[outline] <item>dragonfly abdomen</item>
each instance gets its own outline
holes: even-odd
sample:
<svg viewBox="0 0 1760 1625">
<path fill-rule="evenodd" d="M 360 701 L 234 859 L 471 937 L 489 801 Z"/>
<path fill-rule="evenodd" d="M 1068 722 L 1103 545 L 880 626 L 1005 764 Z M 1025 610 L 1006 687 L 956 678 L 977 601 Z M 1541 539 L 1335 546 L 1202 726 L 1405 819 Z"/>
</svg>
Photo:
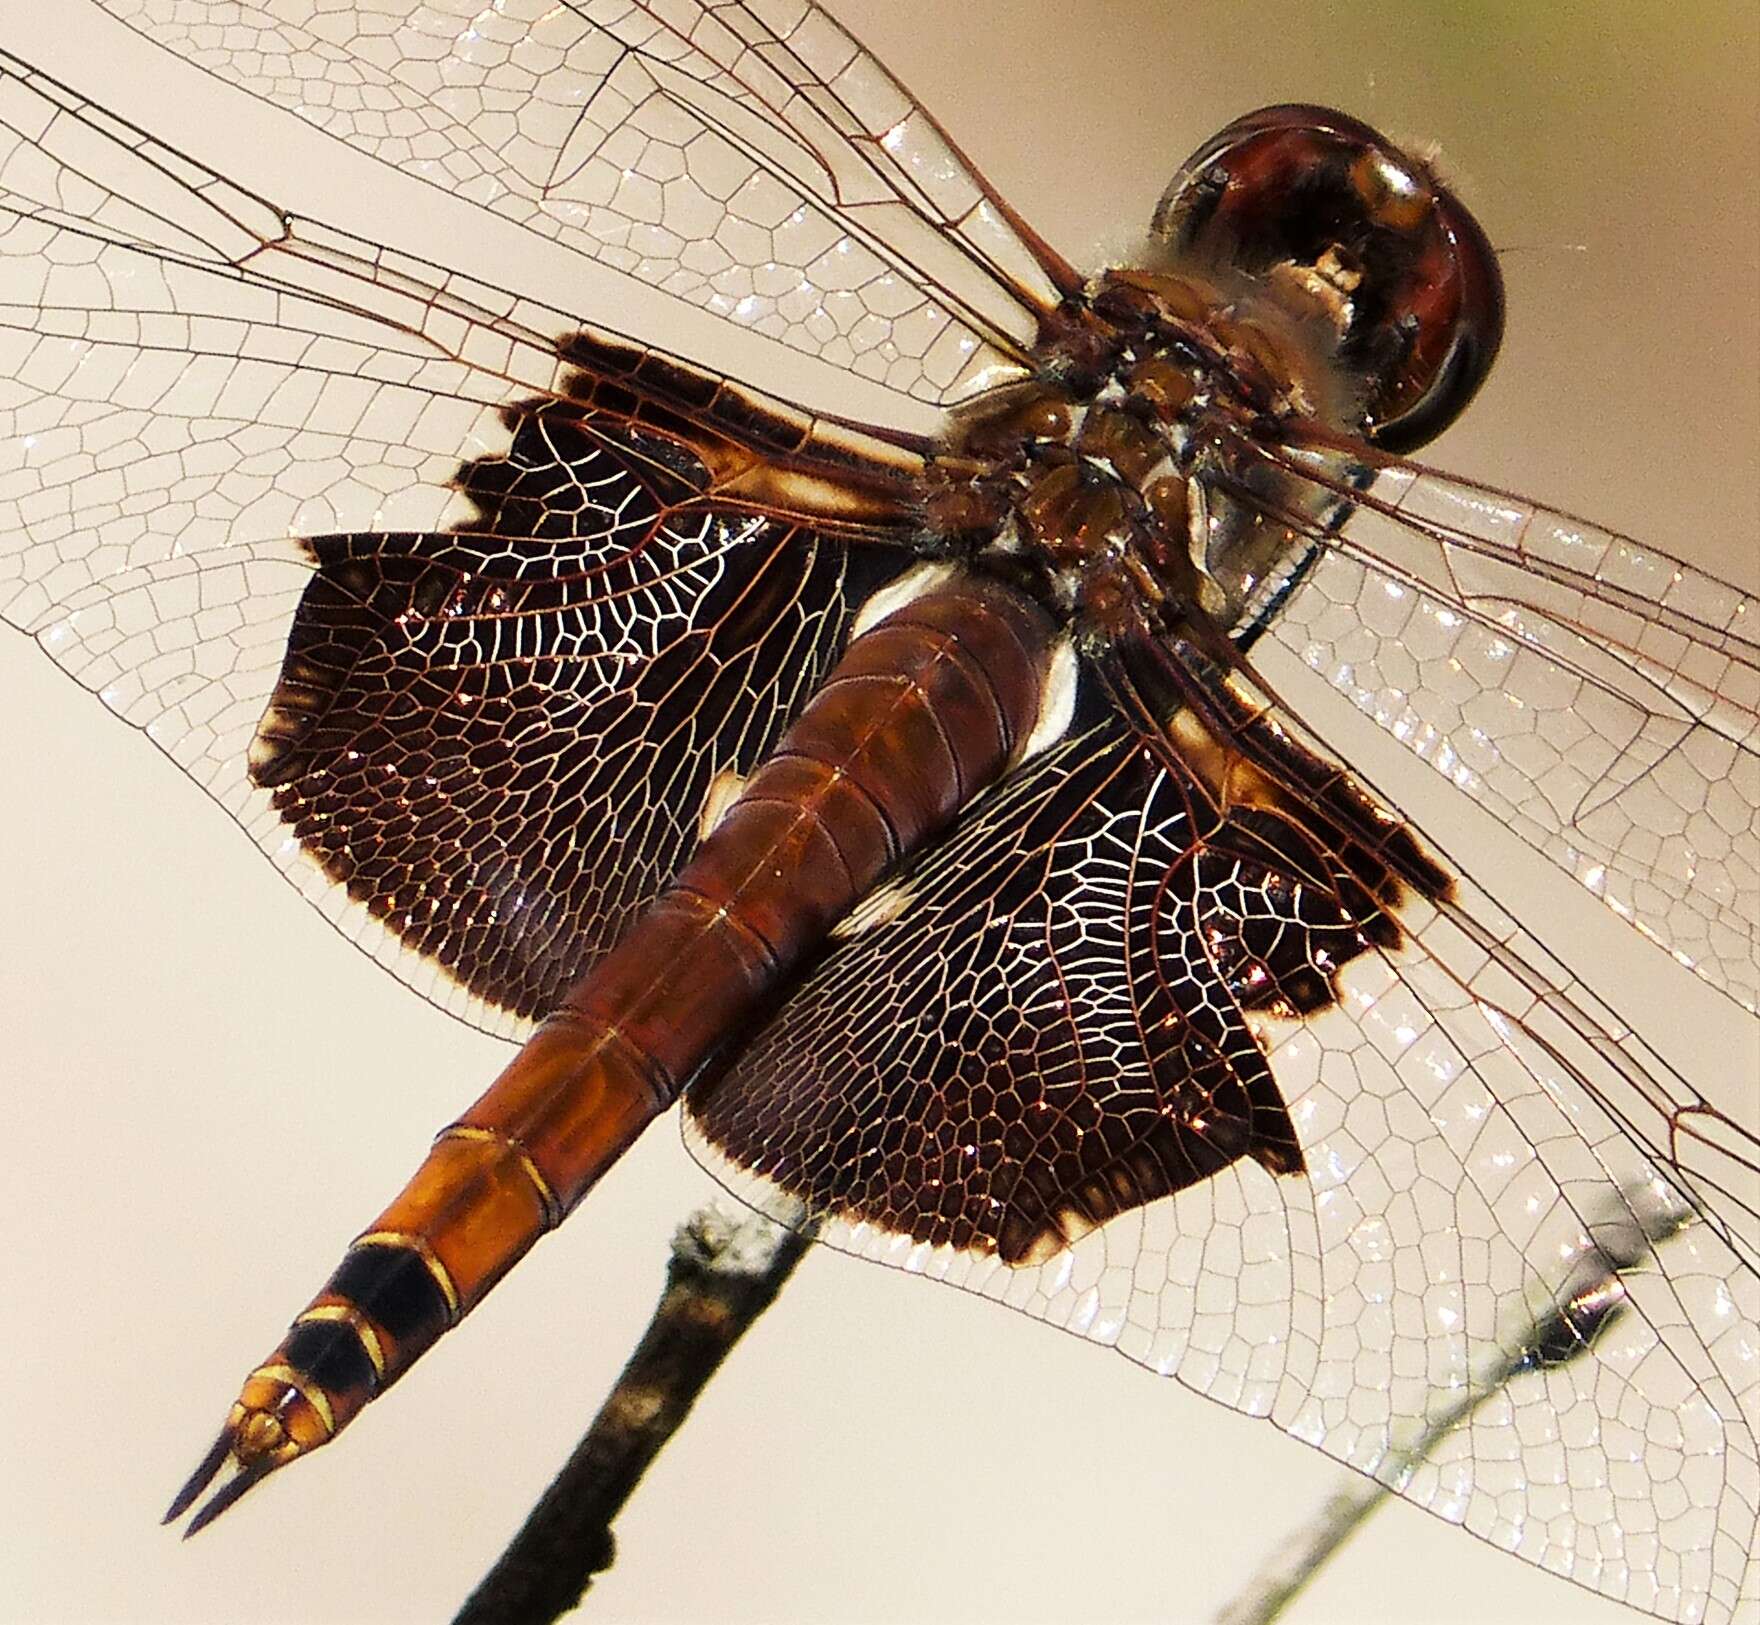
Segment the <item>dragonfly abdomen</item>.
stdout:
<svg viewBox="0 0 1760 1625">
<path fill-rule="evenodd" d="M 172 1507 L 179 1516 L 230 1457 L 240 1471 L 203 1508 L 190 1528 L 202 1526 L 264 1474 L 325 1443 L 479 1301 L 544 1232 L 556 1226 L 645 1128 L 762 1010 L 850 908 L 1019 756 L 1033 732 L 1051 669 L 1055 624 L 1037 604 L 991 579 L 957 576 L 929 588 L 859 635 L 677 875 L 611 950 L 598 960 L 485 1093 L 434 1145 L 413 1178 L 362 1235 L 268 1360 L 250 1375 L 213 1450 Z"/>
</svg>

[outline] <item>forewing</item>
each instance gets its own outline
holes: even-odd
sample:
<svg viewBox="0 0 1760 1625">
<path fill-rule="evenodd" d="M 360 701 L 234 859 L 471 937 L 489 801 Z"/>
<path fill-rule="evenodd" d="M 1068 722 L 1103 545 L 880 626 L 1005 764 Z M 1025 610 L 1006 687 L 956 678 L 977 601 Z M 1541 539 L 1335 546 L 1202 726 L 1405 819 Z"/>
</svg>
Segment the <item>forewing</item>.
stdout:
<svg viewBox="0 0 1760 1625">
<path fill-rule="evenodd" d="M 1270 632 L 1388 732 L 1644 933 L 1751 1010 L 1760 995 L 1760 609 L 1753 596 L 1647 546 L 1508 495 L 1412 465 L 1383 468 L 1349 523 L 1280 612 Z"/>
<path fill-rule="evenodd" d="M 1760 1481 L 1760 1291 L 1739 1234 L 1621 1118 L 1633 1092 L 1678 1088 L 1479 892 L 1436 871 L 1421 885 L 1391 879 L 1420 848 L 1406 825 L 1379 819 L 1332 845 L 1306 803 L 1219 798 L 1181 754 L 1112 722 L 1065 743 L 976 806 L 952 838 L 873 907 L 726 1076 L 686 1102 L 691 1147 L 734 1191 L 790 1223 L 815 1222 L 832 1244 L 992 1296 L 1273 1423 L 1525 1559 L 1668 1619 L 1730 1619 L 1760 1583 L 1752 1556 Z"/>
<path fill-rule="evenodd" d="M 711 782 L 758 760 L 843 637 L 856 587 L 847 548 L 785 523 L 721 508 L 688 445 L 581 402 L 582 378 L 557 347 L 567 319 L 282 215 L 7 59 L 0 189 L 4 425 L 0 425 L 0 609 L 118 715 L 142 729 L 243 824 L 271 858 L 334 923 L 436 1003 L 501 1032 L 540 1012 L 668 876 L 691 845 Z"/>
<path fill-rule="evenodd" d="M 926 112 L 825 12 L 800 0 L 649 4 L 642 0 L 423 0 L 368 0 L 348 6 L 319 0 L 242 7 L 228 0 L 101 0 L 105 8 L 176 53 L 389 163 L 729 320 L 922 400 L 949 402 L 1018 368 L 1040 321 L 1079 280 L 996 198 Z"/>
</svg>

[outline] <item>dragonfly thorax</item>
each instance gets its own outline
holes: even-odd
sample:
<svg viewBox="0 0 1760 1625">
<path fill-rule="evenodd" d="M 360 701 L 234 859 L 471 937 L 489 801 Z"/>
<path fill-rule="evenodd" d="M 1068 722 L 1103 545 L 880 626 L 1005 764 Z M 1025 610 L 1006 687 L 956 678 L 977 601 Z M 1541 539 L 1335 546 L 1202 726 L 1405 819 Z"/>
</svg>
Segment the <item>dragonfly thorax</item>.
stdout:
<svg viewBox="0 0 1760 1625">
<path fill-rule="evenodd" d="M 930 464 L 926 516 L 930 530 L 950 546 L 1024 573 L 1038 594 L 1072 621 L 1078 636 L 1099 642 L 1191 623 L 1195 615 L 1226 629 L 1238 624 L 1261 585 L 1319 523 L 1311 481 L 1279 460 L 1276 448 L 1304 427 L 1350 432 L 1362 421 L 1362 399 L 1334 362 L 1338 330 L 1308 307 L 1269 305 L 1253 310 L 1204 278 L 1121 269 L 1101 275 L 1067 331 L 1045 347 L 1035 377 L 976 399 L 957 413 L 943 453 Z"/>
<path fill-rule="evenodd" d="M 1239 118 L 1185 162 L 1157 209 L 1145 266 L 1105 271 L 1043 326 L 1034 376 L 965 404 L 927 474 L 925 515 L 929 531 L 949 544 L 1022 561 L 1034 588 L 1092 642 L 1170 630 L 1199 617 L 1226 630 L 1254 619 L 1267 587 L 1346 511 L 1359 473 L 1348 447 L 1409 451 L 1453 421 L 1485 378 L 1502 336 L 1502 285 L 1488 240 L 1427 161 L 1408 157 L 1363 123 L 1323 108 L 1285 104 Z"/>
</svg>

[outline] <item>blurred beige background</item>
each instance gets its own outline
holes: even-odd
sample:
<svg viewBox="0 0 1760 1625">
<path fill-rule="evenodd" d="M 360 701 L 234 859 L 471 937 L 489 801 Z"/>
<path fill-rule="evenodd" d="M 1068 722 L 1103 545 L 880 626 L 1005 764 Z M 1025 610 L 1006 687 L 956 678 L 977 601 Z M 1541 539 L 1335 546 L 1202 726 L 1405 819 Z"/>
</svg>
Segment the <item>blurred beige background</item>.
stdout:
<svg viewBox="0 0 1760 1625">
<path fill-rule="evenodd" d="M 154 1520 L 219 1423 L 236 1384 L 448 1117 L 499 1067 L 502 1048 L 438 1016 L 342 946 L 183 777 L 13 636 L 1 639 L 0 1003 L 8 1170 L 0 1184 L 0 1621 L 414 1622 L 446 1618 L 565 1453 L 647 1319 L 669 1230 L 706 1189 L 673 1134 L 658 1128 L 578 1217 L 340 1445 L 277 1481 L 188 1547 Z M 967 8 L 891 0 L 837 6 L 1054 244 L 1090 265 L 1136 233 L 1178 159 L 1228 117 L 1276 99 L 1331 101 L 1403 137 L 1432 138 L 1505 256 L 1512 320 L 1501 370 L 1436 461 L 1549 499 L 1760 587 L 1760 48 L 1748 3 L 1447 6 L 1009 3 Z M 1203 1621 L 1340 1476 L 1319 1454 L 999 1308 L 830 1256 L 814 1259 L 722 1376 L 619 1527 L 624 1556 L 581 1617 L 609 1621 Z M 78 0 L 0 0 L 0 43 L 237 176 L 336 224 L 376 232 L 389 216 L 373 170 L 180 72 Z M 1405 1620 L 1615 1625 L 1629 1616 L 1399 1505 L 1381 1515 L 1289 1617 L 1306 1624 Z M 415 188 L 393 240 L 439 258 L 455 246 Z M 1738 1076 L 1757 1058 L 1751 1024 L 1693 1034 Z M 471 266 L 519 284 L 525 268 Z"/>
</svg>

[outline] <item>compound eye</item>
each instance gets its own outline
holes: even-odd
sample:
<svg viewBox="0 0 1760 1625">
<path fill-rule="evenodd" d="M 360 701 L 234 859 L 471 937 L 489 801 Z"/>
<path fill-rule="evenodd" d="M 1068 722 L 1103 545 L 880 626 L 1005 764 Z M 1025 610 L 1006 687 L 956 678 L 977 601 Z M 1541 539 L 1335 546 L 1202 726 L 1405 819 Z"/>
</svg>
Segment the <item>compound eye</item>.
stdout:
<svg viewBox="0 0 1760 1625">
<path fill-rule="evenodd" d="M 1259 110 L 1234 122 L 1189 157 L 1157 207 L 1152 229 L 1180 261 L 1202 271 L 1223 270 L 1263 281 L 1310 289 L 1339 330 L 1338 358 L 1365 390 L 1362 432 L 1379 447 L 1404 453 L 1432 438 L 1456 418 L 1488 374 L 1503 334 L 1503 294 L 1495 255 L 1479 224 L 1423 161 L 1409 157 L 1360 120 L 1324 108 L 1288 103 Z"/>
</svg>

